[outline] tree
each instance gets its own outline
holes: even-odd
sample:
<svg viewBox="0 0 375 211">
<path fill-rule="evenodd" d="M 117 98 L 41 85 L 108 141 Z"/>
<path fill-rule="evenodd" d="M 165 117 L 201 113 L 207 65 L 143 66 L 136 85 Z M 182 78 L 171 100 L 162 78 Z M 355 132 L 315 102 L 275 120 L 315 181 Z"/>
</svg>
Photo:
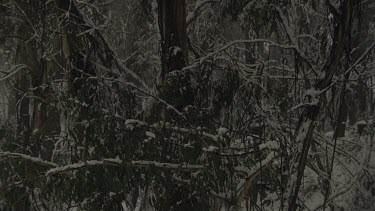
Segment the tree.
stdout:
<svg viewBox="0 0 375 211">
<path fill-rule="evenodd" d="M 370 115 L 368 99 L 372 98 L 371 81 L 374 65 L 372 3 L 351 0 L 335 1 L 164 0 L 85 1 L 64 0 L 29 2 L 1 0 L 0 5 L 0 54 L 9 49 L 8 55 L 0 58 L 1 76 L 0 81 L 7 81 L 13 90 L 9 94 L 18 99 L 18 121 L 13 125 L 5 124 L 0 127 L 0 167 L 5 170 L 0 172 L 0 209 L 39 210 L 66 210 L 70 209 L 101 210 L 248 210 L 347 209 L 371 209 L 371 191 L 375 186 L 370 177 L 375 171 L 370 164 L 374 133 L 370 127 L 364 128 L 361 134 L 345 124 L 348 114 L 351 124 L 360 116 L 352 107 L 362 107 L 363 116 Z M 364 93 L 362 100 L 353 95 L 356 91 Z M 361 125 L 372 125 L 370 120 Z"/>
</svg>

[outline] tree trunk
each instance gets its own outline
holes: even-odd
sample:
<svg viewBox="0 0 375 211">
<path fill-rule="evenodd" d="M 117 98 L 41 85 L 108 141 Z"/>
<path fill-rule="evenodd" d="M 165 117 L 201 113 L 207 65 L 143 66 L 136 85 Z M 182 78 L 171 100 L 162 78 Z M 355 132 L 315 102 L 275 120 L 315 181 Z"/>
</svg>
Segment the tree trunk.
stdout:
<svg viewBox="0 0 375 211">
<path fill-rule="evenodd" d="M 22 153 L 27 154 L 31 154 L 34 156 L 39 155 L 40 152 L 39 143 L 32 139 L 32 133 L 34 129 L 32 118 L 35 114 L 33 109 L 34 97 L 31 91 L 30 91 L 33 87 L 32 81 L 34 76 L 40 72 L 38 53 L 35 51 L 36 45 L 35 41 L 31 39 L 33 33 L 28 28 L 26 24 L 20 24 L 17 34 L 20 38 L 17 45 L 15 60 L 15 65 L 22 64 L 27 65 L 27 71 L 17 72 L 17 77 L 15 85 L 16 89 L 16 99 L 17 111 L 16 134 L 22 143 L 23 149 Z M 28 193 L 25 188 L 33 189 L 31 184 L 26 183 L 25 187 L 19 188 L 21 189 L 16 191 L 21 195 L 24 194 L 22 197 L 18 196 L 17 201 L 14 206 L 17 209 L 26 211 L 31 209 Z M 29 164 L 25 164 L 24 172 L 26 180 L 35 176 L 33 170 Z M 30 9 L 25 12 L 31 13 Z M 27 43 L 26 40 L 30 40 Z"/>
<path fill-rule="evenodd" d="M 187 41 L 186 24 L 186 5 L 185 0 L 158 0 L 159 20 L 159 27 L 161 36 L 161 40 L 162 56 L 161 54 L 162 67 L 161 78 L 163 82 L 165 82 L 167 74 L 171 72 L 176 70 L 180 70 L 186 65 L 188 57 L 187 47 L 188 45 Z"/>
<path fill-rule="evenodd" d="M 158 21 L 161 38 L 161 67 L 162 67 L 160 76 L 159 93 L 161 98 L 181 112 L 185 107 L 193 102 L 193 97 L 190 85 L 190 75 L 188 71 L 180 71 L 185 67 L 188 62 L 188 42 L 186 28 L 186 4 L 185 0 L 158 0 Z M 198 201 L 203 201 L 202 199 L 198 199 L 193 197 L 189 198 L 189 191 L 186 187 L 174 184 L 171 184 L 173 189 L 167 190 L 168 193 L 158 199 L 160 203 L 160 210 L 207 210 L 206 202 L 201 203 Z M 181 119 L 173 112 L 164 109 L 160 109 L 165 112 L 162 118 L 166 121 L 174 121 L 178 123 L 182 123 Z M 159 112 L 160 107 L 156 106 L 155 108 Z"/>
<path fill-rule="evenodd" d="M 161 63 L 162 68 L 160 76 L 161 82 L 159 88 L 160 96 L 164 99 L 178 110 L 182 110 L 186 106 L 193 102 L 193 98 L 190 86 L 190 76 L 189 71 L 181 71 L 183 67 L 185 67 L 188 61 L 188 42 L 186 28 L 186 4 L 185 0 L 158 0 L 158 21 L 161 38 Z M 168 116 L 174 115 L 173 113 Z"/>
<path fill-rule="evenodd" d="M 335 74 L 345 50 L 346 43 L 348 39 L 348 36 L 351 31 L 356 2 L 353 0 L 346 0 L 341 3 L 339 14 L 334 18 L 336 23 L 334 29 L 333 43 L 328 57 L 321 71 L 325 74 L 325 77 L 317 82 L 311 95 L 308 97 L 310 105 L 306 107 L 301 116 L 295 135 L 295 143 L 297 147 L 295 152 L 296 156 L 291 165 L 291 173 L 287 188 L 290 191 L 289 204 L 288 210 L 293 211 L 297 209 L 297 201 L 299 190 L 304 172 L 307 158 L 310 148 L 317 117 L 320 113 L 322 103 L 319 96 L 321 91 L 329 87 Z"/>
</svg>

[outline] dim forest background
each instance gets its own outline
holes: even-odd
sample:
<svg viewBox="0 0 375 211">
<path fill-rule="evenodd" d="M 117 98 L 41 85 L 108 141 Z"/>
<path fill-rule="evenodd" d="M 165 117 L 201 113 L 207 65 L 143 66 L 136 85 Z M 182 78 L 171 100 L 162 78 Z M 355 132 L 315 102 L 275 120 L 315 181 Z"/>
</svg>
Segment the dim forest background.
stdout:
<svg viewBox="0 0 375 211">
<path fill-rule="evenodd" d="M 63 210 L 122 210 L 126 211 L 171 210 L 179 211 L 272 210 L 375 210 L 375 114 L 375 0 L 0 0 L 0 210 L 28 211 Z"/>
</svg>

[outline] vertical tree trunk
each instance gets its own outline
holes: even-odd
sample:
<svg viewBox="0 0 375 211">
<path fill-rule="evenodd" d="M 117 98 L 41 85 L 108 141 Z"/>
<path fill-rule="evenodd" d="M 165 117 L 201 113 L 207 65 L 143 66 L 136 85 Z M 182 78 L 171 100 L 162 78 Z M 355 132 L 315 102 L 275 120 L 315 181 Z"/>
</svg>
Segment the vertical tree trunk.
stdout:
<svg viewBox="0 0 375 211">
<path fill-rule="evenodd" d="M 188 44 L 186 29 L 186 4 L 185 0 L 158 0 L 159 22 L 159 27 L 161 36 L 161 40 L 162 56 L 161 54 L 162 67 L 161 78 L 163 82 L 165 82 L 167 74 L 171 72 L 176 70 L 180 70 L 186 65 L 188 56 L 187 48 Z"/>
<path fill-rule="evenodd" d="M 16 97 L 17 113 L 16 117 L 17 119 L 16 125 L 17 125 L 16 133 L 22 143 L 24 154 L 31 154 L 34 156 L 39 155 L 40 151 L 39 144 L 32 139 L 33 125 L 32 119 L 34 115 L 33 105 L 34 101 L 32 100 L 34 97 L 31 92 L 33 85 L 32 83 L 34 75 L 39 73 L 40 69 L 39 68 L 39 60 L 38 55 L 35 49 L 36 45 L 35 41 L 31 39 L 33 33 L 28 29 L 27 25 L 22 23 L 19 27 L 17 34 L 20 38 L 17 45 L 15 60 L 15 64 L 23 64 L 27 66 L 27 71 L 18 72 L 15 86 L 17 89 Z M 17 197 L 13 209 L 25 211 L 31 209 L 28 192 L 26 191 L 26 187 L 31 190 L 34 190 L 31 184 L 26 183 L 25 187 L 22 187 L 16 192 L 21 195 Z M 25 163 L 24 172 L 26 180 L 35 177 L 34 169 L 29 165 Z M 31 14 L 32 9 L 25 11 L 29 14 Z M 30 40 L 27 43 L 26 40 Z"/>
<path fill-rule="evenodd" d="M 161 38 L 161 68 L 159 91 L 160 97 L 180 111 L 185 107 L 193 102 L 192 92 L 190 86 L 190 75 L 188 71 L 181 71 L 186 65 L 188 61 L 188 42 L 186 28 L 186 4 L 185 0 L 158 0 L 158 21 Z M 161 205 L 160 210 L 207 210 L 206 202 L 200 203 L 199 200 L 193 197 L 189 198 L 189 190 L 185 187 L 179 185 L 171 184 L 172 188 L 165 195 L 159 199 Z M 180 118 L 173 113 L 169 113 L 166 110 L 163 117 L 167 121 L 171 120 L 181 124 Z"/>
<path fill-rule="evenodd" d="M 162 98 L 163 98 L 172 105 L 179 110 L 181 110 L 186 106 L 192 103 L 193 99 L 190 87 L 190 76 L 188 71 L 180 71 L 188 63 L 188 39 L 186 29 L 186 4 L 185 0 L 158 0 L 158 21 L 161 38 L 161 63 L 162 68 L 160 76 L 161 80 L 159 91 Z M 174 74 L 170 74 L 172 71 Z"/>
</svg>

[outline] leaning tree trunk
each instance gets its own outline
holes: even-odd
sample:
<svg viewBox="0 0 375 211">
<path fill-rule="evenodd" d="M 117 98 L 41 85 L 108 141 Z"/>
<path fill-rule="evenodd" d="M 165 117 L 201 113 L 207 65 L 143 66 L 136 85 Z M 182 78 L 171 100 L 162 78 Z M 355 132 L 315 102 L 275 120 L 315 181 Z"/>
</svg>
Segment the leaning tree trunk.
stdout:
<svg viewBox="0 0 375 211">
<path fill-rule="evenodd" d="M 311 145 L 313 132 L 316 124 L 316 120 L 321 110 L 322 102 L 319 96 L 331 87 L 332 79 L 335 74 L 345 50 L 346 43 L 348 39 L 348 35 L 351 31 L 355 9 L 356 1 L 352 0 L 344 0 L 340 6 L 339 11 L 331 11 L 334 16 L 334 26 L 333 43 L 327 59 L 322 69 L 322 73 L 324 74 L 324 78 L 318 81 L 313 89 L 308 91 L 307 95 L 308 105 L 301 114 L 295 136 L 295 143 L 297 146 L 296 156 L 291 165 L 291 173 L 287 188 L 289 191 L 289 205 L 288 209 L 293 211 L 297 209 L 297 200 L 300 187 L 304 173 L 307 158 Z"/>
</svg>

